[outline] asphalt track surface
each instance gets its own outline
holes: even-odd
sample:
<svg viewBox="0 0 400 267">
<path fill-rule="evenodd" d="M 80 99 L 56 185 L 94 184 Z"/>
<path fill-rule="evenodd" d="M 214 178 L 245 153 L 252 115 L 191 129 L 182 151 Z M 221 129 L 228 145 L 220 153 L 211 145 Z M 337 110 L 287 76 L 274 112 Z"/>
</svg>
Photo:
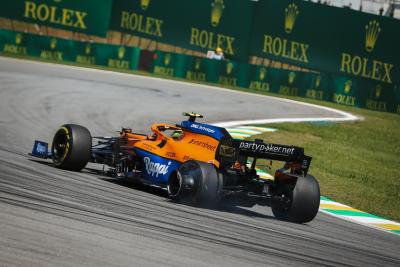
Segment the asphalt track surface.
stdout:
<svg viewBox="0 0 400 267">
<path fill-rule="evenodd" d="M 311 223 L 300 225 L 274 220 L 268 207 L 257 206 L 250 209 L 226 206 L 215 210 L 205 209 L 171 203 L 162 191 L 146 187 L 136 187 L 127 182 L 109 179 L 90 169 L 78 173 L 59 170 L 42 161 L 37 161 L 27 156 L 33 141 L 38 138 L 49 141 L 59 125 L 66 123 L 77 123 L 87 126 L 94 134 L 111 135 L 123 125 L 146 131 L 153 122 L 175 122 L 181 120 L 181 111 L 196 111 L 204 114 L 207 122 L 287 117 L 339 116 L 328 111 L 270 98 L 157 79 L 4 58 L 0 59 L 0 266 L 234 266 L 298 266 L 309 265 L 332 266 L 400 266 L 400 240 L 399 236 L 348 222 L 320 213 Z"/>
</svg>

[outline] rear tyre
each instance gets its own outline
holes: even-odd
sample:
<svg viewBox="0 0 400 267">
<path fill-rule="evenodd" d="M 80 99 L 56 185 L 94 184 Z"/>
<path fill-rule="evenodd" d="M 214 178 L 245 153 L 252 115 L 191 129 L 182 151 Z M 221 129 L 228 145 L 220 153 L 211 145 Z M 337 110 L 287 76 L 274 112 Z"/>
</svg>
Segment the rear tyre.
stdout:
<svg viewBox="0 0 400 267">
<path fill-rule="evenodd" d="M 314 219 L 318 212 L 320 203 L 320 190 L 318 182 L 313 176 L 309 175 L 303 178 L 297 178 L 297 182 L 294 186 L 289 184 L 281 185 L 277 187 L 277 193 L 278 197 L 274 197 L 271 206 L 274 216 L 278 219 L 298 223 L 305 223 Z"/>
<path fill-rule="evenodd" d="M 56 167 L 67 170 L 76 171 L 80 171 L 86 166 L 89 161 L 91 154 L 92 140 L 91 135 L 87 128 L 78 125 L 72 124 L 67 124 L 60 127 L 60 128 L 56 133 L 53 139 L 52 148 L 52 158 L 54 163 Z"/>
<path fill-rule="evenodd" d="M 219 201 L 219 189 L 222 185 L 222 177 L 217 171 L 214 165 L 207 163 L 192 160 L 184 163 L 181 166 L 175 173 L 173 173 L 169 179 L 167 187 L 168 193 L 171 199 L 188 204 L 197 204 L 205 206 L 211 206 L 216 205 Z"/>
</svg>

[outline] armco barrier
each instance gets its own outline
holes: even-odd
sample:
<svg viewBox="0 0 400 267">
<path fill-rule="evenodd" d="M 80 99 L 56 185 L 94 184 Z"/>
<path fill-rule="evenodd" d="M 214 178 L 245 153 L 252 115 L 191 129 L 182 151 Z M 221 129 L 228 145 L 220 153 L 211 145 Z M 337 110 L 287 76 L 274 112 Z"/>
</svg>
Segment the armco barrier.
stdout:
<svg viewBox="0 0 400 267">
<path fill-rule="evenodd" d="M 152 61 L 152 67 L 148 68 L 152 73 L 159 75 L 182 78 L 192 81 L 214 83 L 226 86 L 241 87 L 263 92 L 269 92 L 291 96 L 297 96 L 333 102 L 344 105 L 360 107 L 381 111 L 400 113 L 400 89 L 394 85 L 359 78 L 320 73 L 303 72 L 264 67 L 229 61 L 220 61 L 179 54 L 156 51 L 152 57 L 148 57 L 148 50 L 145 56 Z M 3 53 L 26 56 L 31 56 L 47 60 L 79 63 L 80 64 L 106 66 L 114 69 L 137 70 L 141 52 L 139 48 L 95 43 L 82 42 L 22 33 L 4 30 L 0 30 L 0 48 Z"/>
</svg>

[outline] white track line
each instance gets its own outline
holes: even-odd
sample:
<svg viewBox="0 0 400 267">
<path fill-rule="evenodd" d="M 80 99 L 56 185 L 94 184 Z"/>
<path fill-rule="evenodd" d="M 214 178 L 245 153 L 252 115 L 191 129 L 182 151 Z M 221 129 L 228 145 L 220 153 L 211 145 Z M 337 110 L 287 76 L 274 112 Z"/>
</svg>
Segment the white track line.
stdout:
<svg viewBox="0 0 400 267">
<path fill-rule="evenodd" d="M 243 94 L 272 99 L 279 101 L 316 108 L 332 112 L 341 115 L 342 117 L 314 117 L 309 118 L 305 117 L 297 118 L 263 119 L 252 120 L 230 121 L 213 123 L 213 125 L 221 127 L 230 127 L 248 125 L 273 123 L 292 122 L 309 122 L 330 121 L 334 122 L 347 121 L 353 121 L 360 120 L 363 118 L 355 116 L 350 113 L 335 109 L 314 104 L 306 103 L 294 100 L 271 96 L 262 95 L 248 92 L 244 92 L 210 85 L 196 84 L 186 81 L 179 81 L 154 77 L 146 76 L 138 74 L 122 73 L 109 70 L 103 70 L 87 67 L 82 67 L 35 61 L 33 60 L 17 59 L 6 57 L 1 57 L 2 60 L 17 61 L 28 61 L 34 64 L 42 64 L 56 66 L 60 68 L 78 70 L 89 72 L 93 72 L 112 75 L 130 77 L 134 76 L 136 78 L 154 80 L 165 82 L 188 85 L 192 86 L 195 85 L 199 87 L 222 91 L 239 94 Z"/>
</svg>

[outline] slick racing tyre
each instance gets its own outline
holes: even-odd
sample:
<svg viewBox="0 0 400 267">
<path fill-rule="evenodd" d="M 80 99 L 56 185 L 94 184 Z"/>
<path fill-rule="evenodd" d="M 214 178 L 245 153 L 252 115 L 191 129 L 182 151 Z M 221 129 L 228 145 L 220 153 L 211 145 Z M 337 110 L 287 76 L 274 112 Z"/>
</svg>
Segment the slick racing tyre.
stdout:
<svg viewBox="0 0 400 267">
<path fill-rule="evenodd" d="M 67 124 L 62 126 L 61 126 L 54 136 L 52 146 L 52 158 L 54 163 L 56 167 L 67 170 L 75 171 L 79 171 L 83 169 L 87 164 L 90 158 L 91 154 L 92 140 L 90 132 L 84 127 L 78 125 L 72 124 Z"/>
<path fill-rule="evenodd" d="M 314 219 L 318 212 L 320 203 L 320 189 L 317 181 L 312 175 L 308 175 L 303 178 L 297 178 L 297 181 L 295 185 L 286 184 L 278 186 L 276 194 L 278 197 L 273 198 L 271 207 L 274 215 L 277 219 L 298 223 L 305 223 Z"/>
<path fill-rule="evenodd" d="M 219 200 L 219 190 L 222 185 L 222 176 L 217 171 L 214 165 L 198 161 L 192 160 L 184 163 L 181 166 L 176 172 L 171 175 L 167 187 L 170 198 L 177 201 L 188 204 L 196 204 L 204 206 L 212 206 L 217 204 Z"/>
</svg>

